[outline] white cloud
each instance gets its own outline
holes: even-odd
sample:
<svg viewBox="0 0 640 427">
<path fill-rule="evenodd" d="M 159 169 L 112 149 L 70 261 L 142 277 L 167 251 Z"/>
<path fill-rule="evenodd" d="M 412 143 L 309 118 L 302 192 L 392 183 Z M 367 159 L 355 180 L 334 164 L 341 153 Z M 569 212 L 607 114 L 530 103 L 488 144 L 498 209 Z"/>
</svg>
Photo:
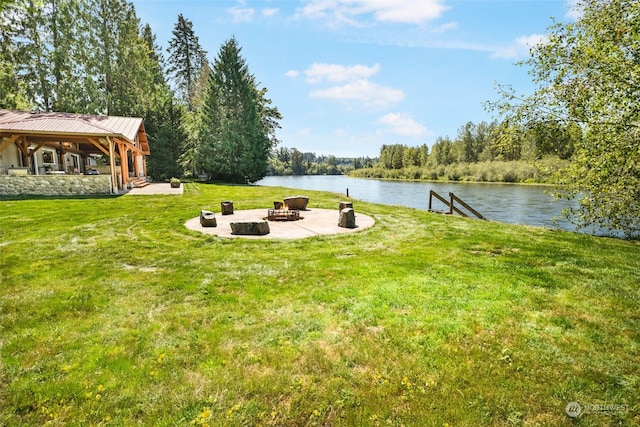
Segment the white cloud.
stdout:
<svg viewBox="0 0 640 427">
<path fill-rule="evenodd" d="M 297 70 L 290 70 L 283 74 L 287 77 L 293 78 L 297 78 L 299 74 L 299 71 Z"/>
<path fill-rule="evenodd" d="M 311 91 L 309 97 L 338 100 L 347 102 L 354 101 L 362 103 L 361 108 L 370 109 L 386 108 L 394 105 L 404 99 L 405 95 L 403 91 L 371 82 L 369 78 L 380 71 L 380 64 L 369 66 L 359 64 L 351 66 L 336 64 L 314 63 L 305 70 L 307 82 L 313 84 L 325 82 L 344 84 Z"/>
<path fill-rule="evenodd" d="M 262 15 L 266 17 L 271 17 L 276 15 L 279 11 L 279 9 L 277 8 L 266 8 L 262 10 Z"/>
<path fill-rule="evenodd" d="M 442 0 L 423 0 L 419 1 L 411 0 L 360 0 L 355 3 L 361 3 L 363 8 L 373 11 L 377 20 L 387 22 L 409 23 L 420 24 L 435 19 L 441 16 L 444 11 L 448 9 Z"/>
<path fill-rule="evenodd" d="M 450 22 L 443 24 L 432 29 L 431 33 L 437 34 L 441 34 L 447 32 L 445 31 L 453 30 L 458 28 L 458 23 L 456 22 Z"/>
<path fill-rule="evenodd" d="M 232 17 L 233 21 L 237 23 L 246 22 L 252 22 L 255 11 L 253 8 L 232 7 L 227 9 L 227 11 Z"/>
<path fill-rule="evenodd" d="M 311 83 L 316 83 L 324 80 L 332 82 L 340 82 L 361 79 L 366 79 L 377 73 L 380 69 L 380 65 L 376 64 L 371 67 L 363 65 L 346 66 L 337 64 L 314 63 L 304 72 L 307 77 L 307 81 Z"/>
<path fill-rule="evenodd" d="M 310 92 L 310 96 L 314 98 L 332 99 L 346 101 L 359 101 L 365 104 L 366 107 L 373 108 L 387 108 L 403 100 L 405 96 L 404 92 L 400 90 L 376 84 L 364 79 L 360 79 L 348 83 L 342 86 L 336 86 L 326 89 L 321 89 Z"/>
<path fill-rule="evenodd" d="M 338 1 L 334 0 L 312 0 L 307 3 L 304 7 L 298 10 L 297 15 L 299 17 L 305 17 L 311 19 L 318 19 L 323 18 L 328 16 L 331 10 L 335 9 L 338 5 Z"/>
<path fill-rule="evenodd" d="M 418 138 L 433 134 L 425 127 L 417 122 L 407 114 L 397 113 L 389 113 L 377 120 L 376 123 L 387 126 L 393 134 L 407 137 Z"/>
<path fill-rule="evenodd" d="M 531 48 L 541 43 L 544 43 L 546 39 L 546 35 L 533 34 L 532 35 L 519 37 L 510 45 L 495 49 L 495 50 L 491 57 L 500 58 L 518 58 L 528 56 Z"/>
<path fill-rule="evenodd" d="M 422 24 L 440 17 L 448 9 L 443 0 L 310 0 L 304 7 L 298 10 L 298 16 L 313 19 L 329 18 L 335 23 L 356 25 L 358 17 L 365 16 L 379 22 L 416 24 Z"/>
<path fill-rule="evenodd" d="M 298 136 L 302 136 L 302 137 L 310 135 L 311 131 L 311 129 L 307 127 L 308 128 L 303 128 L 298 131 Z"/>
</svg>

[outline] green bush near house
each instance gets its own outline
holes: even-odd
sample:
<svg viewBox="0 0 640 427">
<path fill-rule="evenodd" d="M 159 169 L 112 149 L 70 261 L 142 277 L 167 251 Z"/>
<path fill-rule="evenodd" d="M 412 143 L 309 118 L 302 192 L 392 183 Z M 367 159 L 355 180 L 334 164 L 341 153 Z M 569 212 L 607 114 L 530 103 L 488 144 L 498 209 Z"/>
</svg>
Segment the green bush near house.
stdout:
<svg viewBox="0 0 640 427">
<path fill-rule="evenodd" d="M 292 190 L 274 187 L 187 184 L 183 196 L 132 196 L 80 199 L 40 199 L 0 201 L 0 424 L 5 425 L 424 425 L 571 425 L 564 409 L 568 403 L 621 405 L 615 412 L 583 414 L 577 420 L 580 425 L 637 425 L 640 421 L 640 319 L 639 315 L 640 243 L 439 215 L 417 210 L 354 201 L 355 210 L 376 218 L 375 227 L 349 235 L 315 237 L 293 241 L 222 239 L 187 230 L 182 224 L 204 209 L 217 211 L 222 200 L 234 200 L 235 210 L 267 208 Z M 336 209 L 343 196 L 309 190 L 310 208 Z"/>
</svg>

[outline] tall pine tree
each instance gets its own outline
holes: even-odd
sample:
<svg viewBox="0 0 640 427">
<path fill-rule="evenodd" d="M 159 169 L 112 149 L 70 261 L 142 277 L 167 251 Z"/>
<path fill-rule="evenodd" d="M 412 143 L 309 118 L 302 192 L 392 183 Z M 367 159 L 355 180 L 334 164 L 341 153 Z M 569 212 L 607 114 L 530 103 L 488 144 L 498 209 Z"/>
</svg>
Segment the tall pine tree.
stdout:
<svg viewBox="0 0 640 427">
<path fill-rule="evenodd" d="M 267 171 L 269 153 L 276 143 L 275 130 L 279 127 L 278 122 L 281 116 L 277 109 L 270 106 L 271 101 L 265 97 L 266 89 L 259 89 L 254 77 L 249 71 L 244 58 L 240 55 L 241 49 L 233 37 L 222 45 L 209 78 L 208 90 L 196 122 L 197 130 L 195 134 L 199 143 L 197 154 L 197 163 L 200 169 L 211 178 L 236 183 L 252 183 L 264 177 Z"/>
<path fill-rule="evenodd" d="M 50 61 L 53 90 L 53 111 L 83 112 L 86 106 L 80 101 L 82 90 L 82 78 L 84 71 L 81 52 L 87 50 L 86 39 L 79 23 L 84 22 L 85 14 L 84 3 L 76 0 L 47 0 L 50 8 L 49 30 L 51 34 L 51 52 Z"/>
<path fill-rule="evenodd" d="M 78 0 L 29 0 L 6 5 L 0 12 L 0 86 L 6 84 L 6 89 L 0 90 L 0 103 L 6 108 L 35 108 L 46 111 L 75 111 L 74 102 L 68 102 L 77 98 L 80 85 L 72 71 L 84 69 L 77 53 L 77 46 L 86 46 L 86 41 L 79 30 L 83 21 L 82 1 Z"/>
<path fill-rule="evenodd" d="M 148 173 L 157 180 L 164 180 L 174 177 L 181 177 L 183 174 L 181 166 L 178 161 L 183 148 L 183 142 L 187 140 L 184 123 L 186 115 L 184 106 L 176 102 L 175 98 L 168 85 L 163 72 L 163 66 L 164 60 L 160 49 L 156 42 L 156 38 L 148 24 L 142 28 L 142 36 L 148 48 L 147 52 L 152 65 L 151 71 L 154 77 L 155 92 L 156 96 L 153 100 L 153 108 L 145 114 L 145 125 L 151 149 L 151 153 L 147 160 Z"/>
<path fill-rule="evenodd" d="M 17 109 L 25 109 L 30 107 L 30 103 L 26 93 L 24 82 L 19 78 L 19 66 L 20 60 L 18 52 L 18 42 L 15 36 L 20 32 L 20 22 L 15 18 L 23 13 L 23 8 L 13 4 L 4 4 L 0 3 L 0 108 Z"/>
<path fill-rule="evenodd" d="M 128 115 L 141 116 L 149 107 L 150 100 L 154 92 L 154 84 L 153 65 L 148 54 L 149 48 L 140 35 L 140 24 L 132 4 L 124 0 L 88 0 L 88 20 L 86 29 L 90 31 L 90 50 L 86 53 L 87 73 L 84 84 L 85 91 L 89 99 L 87 104 L 97 113 L 105 113 L 109 115 Z"/>
<path fill-rule="evenodd" d="M 18 44 L 20 57 L 24 59 L 20 72 L 25 81 L 28 94 L 31 98 L 37 100 L 40 108 L 45 111 L 51 111 L 53 100 L 51 76 L 48 66 L 50 62 L 51 52 L 48 37 L 51 33 L 46 30 L 48 20 L 46 11 L 37 5 L 34 0 L 28 0 L 21 21 L 21 31 L 22 41 Z"/>
<path fill-rule="evenodd" d="M 192 22 L 184 17 L 180 13 L 178 20 L 172 33 L 173 35 L 169 42 L 169 46 L 167 50 L 169 54 L 168 63 L 168 72 L 174 81 L 179 91 L 189 110 L 193 111 L 195 92 L 196 94 L 196 83 L 203 67 L 207 64 L 206 53 L 202 48 L 199 43 L 198 37 L 195 35 Z"/>
</svg>

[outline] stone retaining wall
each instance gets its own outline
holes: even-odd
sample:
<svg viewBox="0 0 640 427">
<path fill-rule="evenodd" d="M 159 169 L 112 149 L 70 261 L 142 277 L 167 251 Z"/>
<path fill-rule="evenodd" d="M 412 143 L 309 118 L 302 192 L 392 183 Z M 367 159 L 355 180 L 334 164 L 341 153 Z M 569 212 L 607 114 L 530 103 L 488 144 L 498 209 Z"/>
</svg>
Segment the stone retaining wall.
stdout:
<svg viewBox="0 0 640 427">
<path fill-rule="evenodd" d="M 111 180 L 109 175 L 64 175 L 60 176 L 52 175 L 36 175 L 22 176 L 0 175 L 0 195 L 33 195 L 56 196 L 91 195 L 111 194 Z"/>
</svg>

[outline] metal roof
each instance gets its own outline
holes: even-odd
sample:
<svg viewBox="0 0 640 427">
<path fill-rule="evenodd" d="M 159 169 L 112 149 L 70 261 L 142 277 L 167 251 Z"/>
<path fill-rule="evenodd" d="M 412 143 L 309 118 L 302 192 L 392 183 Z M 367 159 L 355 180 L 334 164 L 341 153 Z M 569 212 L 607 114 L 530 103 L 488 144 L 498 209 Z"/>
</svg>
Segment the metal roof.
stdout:
<svg viewBox="0 0 640 427">
<path fill-rule="evenodd" d="M 123 138 L 134 144 L 137 136 L 143 145 L 147 145 L 147 140 L 142 119 L 133 117 L 102 116 L 52 112 L 36 112 L 5 110 L 0 109 L 0 133 L 36 134 L 90 136 L 111 136 Z"/>
</svg>

